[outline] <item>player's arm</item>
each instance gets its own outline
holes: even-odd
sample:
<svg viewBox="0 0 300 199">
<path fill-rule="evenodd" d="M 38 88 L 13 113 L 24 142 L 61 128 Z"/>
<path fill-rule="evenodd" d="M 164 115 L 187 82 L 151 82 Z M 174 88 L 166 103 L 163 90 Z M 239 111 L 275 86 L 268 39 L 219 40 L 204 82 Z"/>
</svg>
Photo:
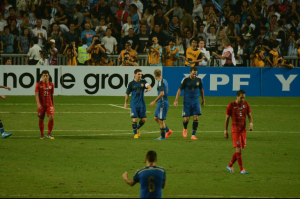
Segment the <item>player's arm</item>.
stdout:
<svg viewBox="0 0 300 199">
<path fill-rule="evenodd" d="M 147 82 L 145 85 L 145 88 L 147 88 L 144 93 L 151 91 L 152 89 L 151 84 L 150 86 Z"/>
<path fill-rule="evenodd" d="M 166 185 L 166 181 L 163 181 L 162 189 L 164 189 Z"/>
<path fill-rule="evenodd" d="M 182 89 L 181 91 L 180 87 L 177 92 L 175 100 L 173 105 L 176 107 L 178 106 L 178 99 L 181 94 Z"/>
<path fill-rule="evenodd" d="M 35 92 L 35 96 L 37 105 L 37 109 L 40 110 L 41 108 L 41 106 L 39 98 L 39 92 Z"/>
<path fill-rule="evenodd" d="M 0 88 L 2 88 L 6 89 L 10 91 L 12 89 L 10 87 L 2 86 L 0 86 Z"/>
<path fill-rule="evenodd" d="M 128 172 L 125 172 L 122 177 L 123 177 L 123 178 L 127 185 L 128 184 L 129 186 L 133 186 L 137 183 L 133 180 L 128 180 Z"/>
<path fill-rule="evenodd" d="M 228 139 L 228 128 L 230 117 L 230 116 L 226 114 L 225 123 L 224 137 L 226 139 Z"/>
<path fill-rule="evenodd" d="M 129 97 L 129 94 L 126 94 L 125 97 L 124 109 L 127 110 L 127 105 Z"/>
<path fill-rule="evenodd" d="M 205 101 L 204 90 L 202 89 L 200 89 L 201 99 L 202 97 L 202 102 L 201 106 L 204 107 L 205 105 Z"/>
<path fill-rule="evenodd" d="M 249 130 L 252 131 L 253 131 L 253 118 L 251 114 L 251 113 L 246 114 L 248 115 L 249 123 L 250 121 Z"/>
<path fill-rule="evenodd" d="M 164 91 L 161 91 L 157 98 L 152 102 L 151 101 L 150 106 L 154 106 L 154 104 L 162 98 L 163 98 L 164 94 L 165 95 Z"/>
</svg>

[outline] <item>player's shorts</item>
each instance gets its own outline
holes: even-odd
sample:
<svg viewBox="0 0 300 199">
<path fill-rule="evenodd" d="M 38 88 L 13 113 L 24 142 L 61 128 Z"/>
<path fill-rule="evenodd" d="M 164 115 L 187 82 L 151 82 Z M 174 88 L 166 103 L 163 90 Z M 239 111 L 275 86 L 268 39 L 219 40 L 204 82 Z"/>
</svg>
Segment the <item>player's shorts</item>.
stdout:
<svg viewBox="0 0 300 199">
<path fill-rule="evenodd" d="M 160 120 L 166 120 L 167 116 L 167 114 L 169 107 L 169 103 L 164 102 L 164 105 L 160 104 L 159 103 L 156 109 L 155 114 L 154 116 L 158 118 Z"/>
<path fill-rule="evenodd" d="M 43 107 L 39 110 L 38 111 L 38 117 L 42 119 L 45 117 L 45 113 L 47 113 L 48 118 L 50 115 L 54 115 L 54 106 L 41 106 Z"/>
<path fill-rule="evenodd" d="M 200 103 L 198 102 L 194 103 L 191 104 L 185 103 L 183 104 L 183 108 L 182 117 L 188 117 L 196 115 L 202 115 L 201 110 Z"/>
<path fill-rule="evenodd" d="M 131 118 L 142 118 L 140 119 L 145 118 L 147 118 L 146 113 L 146 107 L 144 107 L 136 108 L 131 106 Z"/>
<path fill-rule="evenodd" d="M 232 136 L 233 148 L 239 147 L 246 148 L 246 139 L 247 137 L 246 130 L 245 130 L 241 132 L 234 132 L 232 129 L 231 134 Z"/>
</svg>

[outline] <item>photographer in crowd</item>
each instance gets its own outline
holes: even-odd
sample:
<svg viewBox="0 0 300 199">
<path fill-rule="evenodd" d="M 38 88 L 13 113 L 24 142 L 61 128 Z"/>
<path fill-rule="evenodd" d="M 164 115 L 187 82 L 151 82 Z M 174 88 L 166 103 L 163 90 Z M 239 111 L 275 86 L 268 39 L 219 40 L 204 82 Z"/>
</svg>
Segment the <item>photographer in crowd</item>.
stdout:
<svg viewBox="0 0 300 199">
<path fill-rule="evenodd" d="M 50 60 L 46 59 L 46 56 L 47 52 L 43 50 L 40 50 L 40 56 L 41 58 L 36 65 L 39 66 L 48 66 L 49 65 L 49 61 Z"/>
<path fill-rule="evenodd" d="M 205 41 L 203 40 L 201 41 L 199 41 L 199 50 L 201 51 L 203 59 L 200 63 L 199 61 L 199 66 L 206 67 L 210 66 L 209 65 L 210 59 L 210 52 L 206 50 L 205 45 Z"/>
<path fill-rule="evenodd" d="M 109 61 L 108 59 L 108 55 L 107 54 L 103 54 L 100 59 L 101 61 L 100 62 L 100 66 L 114 66 L 114 62 L 113 61 Z"/>
<path fill-rule="evenodd" d="M 221 59 L 222 65 L 225 67 L 231 67 L 236 66 L 236 64 L 234 52 L 233 48 L 230 45 L 230 40 L 226 38 L 227 39 L 223 39 L 223 45 L 224 49 L 222 55 L 219 55 L 215 52 L 212 53 L 212 55 L 219 59 Z"/>
<path fill-rule="evenodd" d="M 93 40 L 91 44 L 87 49 L 87 52 L 90 53 L 90 59 L 92 54 L 97 54 L 99 57 L 106 53 L 106 50 L 104 46 L 102 45 L 100 39 L 99 41 L 99 36 L 95 35 L 94 37 L 93 35 Z"/>
<path fill-rule="evenodd" d="M 127 51 L 125 54 L 124 52 L 124 59 L 122 59 L 122 64 L 119 66 L 138 66 L 139 64 L 137 62 L 133 61 L 130 60 L 130 55 Z"/>
<path fill-rule="evenodd" d="M 100 62 L 98 60 L 98 54 L 94 53 L 91 55 L 91 59 L 90 59 L 87 61 L 86 61 L 84 65 L 91 66 L 100 66 Z"/>
<path fill-rule="evenodd" d="M 74 41 L 69 44 L 69 45 L 67 44 L 65 49 L 63 53 L 65 55 L 67 55 L 67 62 L 68 66 L 77 66 L 77 59 L 76 61 L 78 54 L 77 49 L 75 45 L 75 41 Z"/>
<path fill-rule="evenodd" d="M 173 66 L 177 65 L 175 63 L 179 57 L 179 50 L 175 45 L 175 39 L 170 39 L 169 44 L 169 45 L 164 48 L 164 66 Z"/>
<path fill-rule="evenodd" d="M 162 54 L 162 45 L 161 47 L 158 43 L 158 39 L 155 35 L 153 38 L 152 36 L 152 45 L 148 43 L 150 43 L 151 42 L 147 42 L 147 45 L 144 50 L 145 54 L 147 52 L 149 52 L 148 62 L 150 65 L 151 66 L 162 66 L 161 58 Z"/>
<path fill-rule="evenodd" d="M 187 49 L 184 55 L 185 65 L 185 66 L 189 66 L 193 67 L 198 66 L 198 63 L 202 61 L 203 61 L 202 55 L 200 50 L 198 48 L 198 39 L 194 38 L 192 40 L 191 38 L 190 45 L 192 45 L 188 48 Z"/>
<path fill-rule="evenodd" d="M 252 62 L 252 67 L 264 67 L 265 65 L 265 60 L 267 55 L 265 49 L 261 46 L 263 45 L 258 45 L 260 46 L 256 46 L 254 51 L 253 52 L 250 56 L 250 59 L 254 60 Z"/>
<path fill-rule="evenodd" d="M 272 42 L 272 49 L 269 53 L 268 57 L 266 59 L 270 67 L 282 67 L 291 68 L 289 69 L 294 68 L 294 66 L 283 58 L 280 54 L 279 50 L 278 50 L 280 47 L 280 42 L 276 40 L 277 41 Z"/>
<path fill-rule="evenodd" d="M 56 43 L 54 39 L 51 39 L 50 42 L 50 47 L 49 51 L 50 55 L 49 61 L 50 59 L 50 65 L 58 65 L 58 51 L 56 47 Z"/>
<path fill-rule="evenodd" d="M 122 60 L 124 60 L 125 56 L 124 57 L 125 53 L 129 53 L 130 57 L 130 59 L 128 59 L 132 62 L 134 62 L 138 61 L 138 53 L 130 47 L 133 45 L 129 42 L 128 41 L 125 45 L 125 50 L 122 50 L 118 58 L 118 62 L 121 64 L 122 64 Z"/>
</svg>

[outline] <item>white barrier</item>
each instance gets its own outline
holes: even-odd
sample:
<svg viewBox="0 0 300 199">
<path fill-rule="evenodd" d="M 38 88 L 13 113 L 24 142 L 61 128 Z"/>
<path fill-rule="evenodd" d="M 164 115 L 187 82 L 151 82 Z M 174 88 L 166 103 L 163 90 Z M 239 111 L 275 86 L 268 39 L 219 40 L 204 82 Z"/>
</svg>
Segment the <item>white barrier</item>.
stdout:
<svg viewBox="0 0 300 199">
<path fill-rule="evenodd" d="M 41 74 L 43 70 L 48 70 L 51 76 L 51 80 L 54 84 L 55 88 L 55 95 L 83 95 L 106 96 L 124 96 L 126 92 L 126 88 L 129 82 L 134 79 L 134 71 L 139 67 L 96 67 L 78 66 L 74 67 L 58 66 L 41 67 L 33 66 L 0 66 L 0 85 L 3 85 L 11 87 L 11 91 L 1 89 L 0 92 L 3 95 L 35 95 L 35 87 L 37 82 L 40 81 Z M 153 74 L 156 69 L 162 70 L 162 67 L 141 67 L 142 72 L 146 81 L 154 87 L 152 91 L 146 94 L 148 96 L 156 96 L 157 94 L 156 88 L 157 84 Z"/>
</svg>

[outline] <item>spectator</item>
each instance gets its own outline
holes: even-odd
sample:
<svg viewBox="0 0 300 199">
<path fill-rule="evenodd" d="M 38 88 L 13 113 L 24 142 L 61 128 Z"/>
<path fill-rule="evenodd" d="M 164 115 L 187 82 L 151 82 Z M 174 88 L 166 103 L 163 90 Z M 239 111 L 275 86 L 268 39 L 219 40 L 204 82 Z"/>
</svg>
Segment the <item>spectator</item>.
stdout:
<svg viewBox="0 0 300 199">
<path fill-rule="evenodd" d="M 131 48 L 131 43 L 129 42 L 128 41 L 125 45 L 125 50 L 122 50 L 118 58 L 119 63 L 121 63 L 122 60 L 124 60 L 124 55 L 125 53 L 129 53 L 130 55 L 130 60 L 131 62 L 135 62 L 138 61 L 138 53 L 134 50 Z"/>
<path fill-rule="evenodd" d="M 47 34 L 46 30 L 43 29 L 41 25 L 42 25 L 42 21 L 43 20 L 39 19 L 37 21 L 37 26 L 36 28 L 32 30 L 32 33 L 33 37 L 37 37 L 39 40 L 38 44 L 41 48 L 42 47 L 45 45 L 43 44 L 47 39 Z"/>
<path fill-rule="evenodd" d="M 146 8 L 145 12 L 143 16 L 142 20 L 146 20 L 149 27 L 150 27 L 150 31 L 152 32 L 154 28 L 154 23 L 153 10 L 150 9 L 152 8 Z"/>
<path fill-rule="evenodd" d="M 206 3 L 203 7 L 204 10 L 207 6 L 208 7 L 211 9 L 211 7 L 214 11 L 215 10 L 215 6 L 212 2 L 212 0 L 206 0 Z"/>
<path fill-rule="evenodd" d="M 49 48 L 50 57 L 49 59 L 50 65 L 58 65 L 58 55 L 59 51 L 58 50 L 55 46 L 56 46 L 56 41 L 53 39 L 51 39 L 50 42 L 50 50 Z"/>
<path fill-rule="evenodd" d="M 241 12 L 242 10 L 241 15 L 241 23 L 244 23 L 245 19 L 246 20 L 249 13 L 249 2 L 246 0 L 244 0 L 242 1 Z"/>
<path fill-rule="evenodd" d="M 122 32 L 121 30 L 122 37 L 124 37 L 128 35 L 128 32 L 130 28 L 134 28 L 134 26 L 132 22 L 132 20 L 130 16 L 128 16 L 127 19 L 127 23 L 125 23 L 122 27 Z"/>
<path fill-rule="evenodd" d="M 152 45 L 149 50 L 147 47 L 147 45 L 144 50 L 145 54 L 147 52 L 149 53 L 148 62 L 150 65 L 151 66 L 162 66 L 161 58 L 162 56 L 162 45 L 161 47 L 158 43 L 159 41 L 157 37 L 153 37 L 152 40 Z"/>
<path fill-rule="evenodd" d="M 67 65 L 70 66 L 77 66 L 77 62 L 76 58 L 78 57 L 78 52 L 76 46 L 75 41 L 73 41 L 69 44 L 67 44 L 65 50 L 64 49 L 63 55 L 67 55 Z"/>
<path fill-rule="evenodd" d="M 162 8 L 160 7 L 158 7 L 157 10 L 156 15 L 154 17 L 154 23 L 159 25 L 160 26 L 164 24 L 168 24 L 169 20 L 167 16 L 166 18 L 163 14 Z"/>
<path fill-rule="evenodd" d="M 181 7 L 179 5 L 178 1 L 175 1 L 174 5 L 174 9 L 173 16 L 177 16 L 179 20 L 182 20 L 183 16 L 183 12 Z"/>
<path fill-rule="evenodd" d="M 230 40 L 226 38 L 227 39 L 223 39 L 223 46 L 224 48 L 222 56 L 217 54 L 216 52 L 213 52 L 212 55 L 217 57 L 217 58 L 221 59 L 222 65 L 225 67 L 229 67 L 236 66 L 235 56 L 234 53 L 233 49 L 230 45 Z"/>
<path fill-rule="evenodd" d="M 81 34 L 81 39 L 85 38 L 83 37 L 87 38 L 87 45 L 90 46 L 93 40 L 93 36 L 97 35 L 96 34 L 92 29 L 91 31 L 91 27 L 90 24 L 86 23 L 85 25 L 85 29 Z"/>
<path fill-rule="evenodd" d="M 106 50 L 104 46 L 102 46 L 101 41 L 100 41 L 98 36 L 94 36 L 93 39 L 93 41 L 91 45 L 87 48 L 87 52 L 90 53 L 90 59 L 92 54 L 96 54 L 100 57 L 103 56 L 101 55 L 106 53 Z"/>
<path fill-rule="evenodd" d="M 10 30 L 10 35 L 11 33 L 14 37 L 14 45 L 13 43 L 14 52 L 17 52 L 18 46 L 18 44 L 17 39 L 19 35 L 19 31 L 16 27 L 17 22 L 16 21 L 15 19 L 11 21 Z"/>
<path fill-rule="evenodd" d="M 188 49 L 186 48 L 190 47 L 190 42 L 194 37 L 195 39 L 195 31 L 193 34 L 189 29 L 186 33 L 186 36 L 184 42 L 183 41 L 185 49 Z"/>
<path fill-rule="evenodd" d="M 185 66 L 189 66 L 194 67 L 200 62 L 203 61 L 203 58 L 200 50 L 197 48 L 198 44 L 198 40 L 195 38 L 194 38 L 190 41 L 190 45 L 192 45 L 186 50 L 183 58 L 185 61 Z"/>
<path fill-rule="evenodd" d="M 157 11 L 160 7 L 161 9 L 163 8 L 159 5 L 161 4 L 159 0 L 150 0 L 152 1 L 150 6 L 147 7 L 151 7 L 155 14 L 156 12 L 157 14 Z"/>
<path fill-rule="evenodd" d="M 234 27 L 234 23 L 230 22 L 229 21 L 226 31 L 227 39 L 228 37 L 232 45 L 233 44 L 236 42 L 237 37 L 237 33 Z"/>
<path fill-rule="evenodd" d="M 290 22 L 294 20 L 297 21 L 299 21 L 300 18 L 299 13 L 299 9 L 297 9 L 297 2 L 295 1 L 293 1 L 291 5 L 291 10 L 290 8 L 287 18 L 289 22 L 290 20 Z"/>
<path fill-rule="evenodd" d="M 134 30 L 134 32 L 137 32 L 138 28 L 138 26 L 140 19 L 139 14 L 137 12 L 137 6 L 135 4 L 131 4 L 129 8 L 130 12 L 132 15 L 132 17 L 131 17 Z"/>
<path fill-rule="evenodd" d="M 55 15 L 55 22 L 59 24 L 58 25 L 62 28 L 62 32 L 67 32 L 68 30 L 67 25 L 68 27 L 68 23 L 70 23 L 69 19 L 68 18 L 68 13 L 65 11 L 66 7 L 65 5 L 60 4 L 57 9 L 57 13 Z"/>
<path fill-rule="evenodd" d="M 75 0 L 67 0 L 65 4 L 66 8 L 66 11 L 69 13 L 74 13 L 74 9 L 76 5 L 76 4 Z"/>
<path fill-rule="evenodd" d="M 186 10 L 186 8 L 183 8 L 182 11 L 183 11 L 183 15 L 181 27 L 185 27 L 188 26 L 191 30 L 193 26 L 193 18 Z M 194 24 L 196 24 L 195 21 Z"/>
<path fill-rule="evenodd" d="M 172 19 L 172 22 L 169 23 L 169 35 L 172 35 L 173 32 L 177 30 L 180 30 L 181 28 L 180 23 L 179 25 L 179 20 L 178 16 L 174 15 Z M 170 10 L 165 15 L 165 17 L 169 17 L 168 16 L 171 12 L 175 10 L 175 8 L 173 8 Z"/>
<path fill-rule="evenodd" d="M 80 11 L 82 14 L 84 18 L 84 22 L 89 15 L 90 15 L 90 11 L 88 10 L 90 10 L 88 5 L 87 4 L 87 0 L 81 0 L 80 3 L 81 7 L 81 11 Z"/>
<path fill-rule="evenodd" d="M 100 66 L 113 66 L 114 64 L 114 62 L 113 61 L 109 61 L 108 58 L 109 57 L 105 54 L 102 55 L 104 56 L 101 56 Z"/>
<path fill-rule="evenodd" d="M 250 40 L 250 36 L 253 31 L 252 27 L 250 25 L 250 20 L 246 19 L 244 22 L 244 26 L 241 31 L 242 34 L 245 41 L 249 41 Z"/>
<path fill-rule="evenodd" d="M 28 63 L 28 65 L 36 65 L 41 58 L 40 54 L 41 48 L 38 44 L 39 39 L 36 37 L 34 37 L 33 40 L 34 45 L 30 48 L 28 53 L 27 56 L 29 58 Z"/>
<path fill-rule="evenodd" d="M 236 42 L 234 46 L 235 46 L 235 50 L 234 50 L 236 57 L 236 66 L 245 66 L 244 57 L 248 54 L 245 54 L 245 44 L 243 40 L 243 37 L 241 36 L 237 36 L 237 38 Z"/>
<path fill-rule="evenodd" d="M 30 41 L 31 41 L 31 37 L 29 33 L 29 29 L 28 28 L 24 28 L 21 35 L 19 36 L 17 40 L 18 40 L 18 45 L 19 53 L 22 54 L 27 54 L 29 51 L 29 47 L 31 46 Z"/>
<path fill-rule="evenodd" d="M 127 52 L 125 53 L 124 54 L 124 59 L 122 59 L 122 64 L 119 66 L 138 66 L 139 64 L 135 61 L 131 61 L 130 56 L 131 55 Z"/>
<path fill-rule="evenodd" d="M 91 19 L 89 18 L 85 19 L 87 20 L 85 21 L 91 25 L 91 29 L 95 30 L 98 25 L 99 27 L 100 23 L 97 17 L 97 13 L 93 12 L 91 15 Z"/>
<path fill-rule="evenodd" d="M 39 66 L 44 66 L 42 65 L 48 66 L 49 64 L 49 62 L 45 57 L 46 52 L 42 50 L 40 50 L 40 57 L 41 57 L 39 61 L 38 61 L 36 65 Z"/>
<path fill-rule="evenodd" d="M 240 33 L 240 28 L 239 24 L 235 22 L 235 15 L 233 14 L 231 14 L 229 18 L 229 22 L 232 22 L 234 24 L 234 28 L 236 32 L 237 35 L 241 34 Z"/>
<path fill-rule="evenodd" d="M 6 19 L 4 18 L 2 13 L 0 11 L 0 34 L 1 36 L 4 32 L 4 27 L 8 25 Z"/>
<path fill-rule="evenodd" d="M 203 13 L 203 8 L 201 4 L 201 1 L 199 0 L 195 0 L 195 1 L 192 14 L 193 18 L 197 17 L 195 16 L 200 16 L 201 13 Z"/>
<path fill-rule="evenodd" d="M 206 67 L 210 65 L 209 63 L 210 61 L 210 52 L 206 50 L 205 45 L 205 41 L 203 40 L 204 41 L 199 41 L 199 50 L 201 51 L 202 55 L 203 58 L 201 62 L 199 62 L 199 66 L 206 66 Z"/>
<path fill-rule="evenodd" d="M 106 1 L 104 0 L 100 0 L 98 3 L 97 14 L 98 12 L 98 17 L 101 18 L 99 17 L 104 16 L 105 19 L 107 19 L 110 14 L 111 16 L 111 10 L 109 6 L 107 4 L 106 6 Z"/>
<path fill-rule="evenodd" d="M 75 32 L 75 27 L 74 23 L 70 23 L 69 30 L 69 32 L 65 33 L 64 36 L 64 44 L 69 44 L 73 41 L 75 41 L 76 45 L 78 45 L 81 40 L 80 35 L 79 33 Z"/>
<path fill-rule="evenodd" d="M 2 12 L 3 13 L 4 10 L 4 13 L 4 18 L 7 19 L 8 18 L 10 14 L 9 10 L 12 6 L 13 7 L 10 3 L 10 1 L 8 0 L 4 0 L 4 9 Z"/>
<path fill-rule="evenodd" d="M 225 29 L 223 25 L 220 28 L 219 26 L 216 36 L 217 40 L 216 41 L 216 46 L 214 50 L 213 48 L 213 51 L 217 51 L 219 55 L 220 54 L 223 52 L 223 39 L 227 38 L 225 31 Z M 211 52 L 212 54 L 212 51 Z"/>
<path fill-rule="evenodd" d="M 274 3 L 268 7 L 268 12 L 272 12 L 271 11 L 273 8 L 277 11 L 275 12 L 279 12 L 282 10 L 280 9 L 281 7 L 279 3 L 279 0 L 275 0 L 273 1 Z"/>
<path fill-rule="evenodd" d="M 12 65 L 12 61 L 11 58 L 6 58 L 5 63 L 5 65 Z"/>
<path fill-rule="evenodd" d="M 284 30 L 282 27 L 283 23 L 282 20 L 278 20 L 276 25 L 276 29 L 272 32 L 271 33 L 271 38 L 270 36 L 271 41 L 275 41 L 276 40 L 280 42 L 281 43 L 280 47 L 282 47 L 282 44 L 287 42 L 285 40 L 285 36 L 286 38 Z"/>
<path fill-rule="evenodd" d="M 207 50 L 210 51 L 211 54 L 213 50 L 214 51 L 215 51 L 217 43 L 216 44 L 217 39 L 216 34 L 216 30 L 215 26 L 210 26 L 209 29 L 210 29 L 210 33 L 208 34 L 207 35 L 206 46 L 207 44 Z"/>
<path fill-rule="evenodd" d="M 21 31 L 21 30 L 20 26 L 23 21 L 24 21 L 25 17 L 25 11 L 21 10 L 20 12 L 19 10 L 18 16 L 16 20 L 17 24 L 16 26 L 19 31 L 20 33 Z"/>
<path fill-rule="evenodd" d="M 76 31 L 80 33 L 81 33 L 82 29 L 82 25 L 84 18 L 82 12 L 81 14 L 81 9 L 82 9 L 81 5 L 76 5 L 74 8 L 73 22 L 75 25 L 75 31 Z"/>
<path fill-rule="evenodd" d="M 149 38 L 152 42 L 152 38 L 155 37 L 157 37 L 159 41 L 160 41 L 162 46 L 165 46 L 165 39 L 166 41 L 165 36 L 165 35 L 161 30 L 161 26 L 160 28 L 159 24 L 155 24 L 154 29 L 154 31 L 150 34 L 150 38 Z"/>
<path fill-rule="evenodd" d="M 270 31 L 274 31 L 276 28 L 276 24 L 278 19 L 277 15 L 271 15 L 270 24 Z"/>
<path fill-rule="evenodd" d="M 94 54 L 91 54 L 91 59 L 87 60 L 84 65 L 91 66 L 100 66 L 100 63 L 98 59 L 98 55 L 96 53 L 92 53 Z"/>
<path fill-rule="evenodd" d="M 143 53 L 144 51 L 145 46 L 146 48 L 146 42 L 148 42 L 149 38 L 149 36 L 151 35 L 147 34 L 147 25 L 143 24 L 145 25 L 141 25 L 141 31 L 137 36 L 137 37 L 139 40 L 139 42 L 137 43 L 139 43 L 137 52 L 139 53 Z"/>
<path fill-rule="evenodd" d="M 266 34 L 268 30 L 266 27 L 261 27 L 260 32 L 261 33 L 258 37 L 258 39 L 261 38 L 269 41 L 270 39 L 268 35 Z"/>
<path fill-rule="evenodd" d="M 143 12 L 143 5 L 140 0 L 132 0 L 132 2 L 131 3 L 136 5 L 137 9 L 137 10 L 141 15 Z"/>
<path fill-rule="evenodd" d="M 105 19 L 103 18 L 101 18 L 100 21 L 100 25 L 96 27 L 95 32 L 96 30 L 96 35 L 98 35 L 100 40 L 102 40 L 102 39 L 105 35 L 105 34 L 107 27 L 105 23 Z"/>
<path fill-rule="evenodd" d="M 286 44 L 287 52 L 287 56 L 298 56 L 297 47 L 298 47 L 297 42 L 298 38 L 297 40 L 297 31 L 295 30 L 293 31 L 291 31 L 291 35 Z"/>
<path fill-rule="evenodd" d="M 164 48 L 164 66 L 173 66 L 177 65 L 174 63 L 178 60 L 179 56 L 179 50 L 175 45 L 176 43 L 174 39 L 172 39 L 169 41 L 169 45 Z"/>
<path fill-rule="evenodd" d="M 49 35 L 48 33 L 48 41 L 52 40 L 52 38 L 55 42 L 55 45 L 59 52 L 62 52 L 62 47 L 63 47 L 62 45 L 63 41 L 62 32 L 59 31 L 59 27 L 58 24 L 54 23 L 53 25 L 52 23 L 52 31 Z"/>
<path fill-rule="evenodd" d="M 115 38 L 111 36 L 112 32 L 111 28 L 107 28 L 106 31 L 106 35 L 102 40 L 102 44 L 103 42 L 105 49 L 106 47 L 106 53 L 109 54 L 118 54 L 118 50 L 117 43 L 118 45 L 116 38 Z"/>
<path fill-rule="evenodd" d="M 137 51 L 139 44 L 139 39 L 138 37 L 134 35 L 134 31 L 133 28 L 130 28 L 128 32 L 130 33 L 125 37 L 124 36 L 123 42 L 125 43 L 130 42 L 132 47 L 135 51 Z M 125 46 L 124 47 L 125 49 Z"/>
<path fill-rule="evenodd" d="M 209 15 L 211 11 L 209 7 L 205 7 L 204 9 L 203 7 L 203 11 L 204 12 L 200 13 L 200 17 L 202 21 L 206 24 L 206 22 L 209 18 Z"/>
<path fill-rule="evenodd" d="M 83 44 L 82 46 L 78 48 L 78 56 L 77 61 L 78 59 L 78 65 L 84 65 L 86 61 L 90 59 L 90 57 L 89 59 L 90 55 L 87 51 L 88 46 L 87 45 L 87 39 L 85 38 L 82 39 L 82 44 Z"/>
<path fill-rule="evenodd" d="M 255 49 L 251 55 L 250 54 L 250 59 L 254 60 L 252 62 L 252 67 L 264 67 L 265 63 L 265 58 L 266 60 L 267 55 L 264 49 L 261 45 L 257 46 L 256 45 Z"/>
<path fill-rule="evenodd" d="M 6 54 L 13 53 L 14 51 L 13 47 L 14 41 L 14 37 L 11 33 L 10 35 L 10 30 L 8 26 L 7 25 L 4 29 L 4 33 L 1 37 L 1 41 L 2 41 L 4 46 L 3 50 L 4 54 Z"/>
<path fill-rule="evenodd" d="M 57 13 L 57 10 L 59 6 L 59 0 L 54 0 L 51 7 L 50 15 L 51 17 L 51 21 L 54 21 L 56 13 Z"/>
<path fill-rule="evenodd" d="M 126 4 L 127 3 L 121 2 L 123 3 L 118 3 L 119 5 L 119 9 L 116 14 L 115 17 L 117 19 L 117 23 L 122 26 L 126 23 L 128 15 L 128 12 L 124 9 Z"/>
<path fill-rule="evenodd" d="M 17 16 L 15 14 L 15 9 L 12 7 L 10 7 L 9 10 L 9 17 L 7 17 L 7 21 L 9 26 L 11 26 L 11 23 L 12 21 L 17 19 Z"/>
<path fill-rule="evenodd" d="M 20 28 L 23 29 L 27 28 L 29 31 L 31 35 L 32 30 L 34 29 L 34 25 L 30 23 L 30 16 L 27 14 L 25 14 L 25 18 L 24 19 L 20 25 Z"/>
</svg>

